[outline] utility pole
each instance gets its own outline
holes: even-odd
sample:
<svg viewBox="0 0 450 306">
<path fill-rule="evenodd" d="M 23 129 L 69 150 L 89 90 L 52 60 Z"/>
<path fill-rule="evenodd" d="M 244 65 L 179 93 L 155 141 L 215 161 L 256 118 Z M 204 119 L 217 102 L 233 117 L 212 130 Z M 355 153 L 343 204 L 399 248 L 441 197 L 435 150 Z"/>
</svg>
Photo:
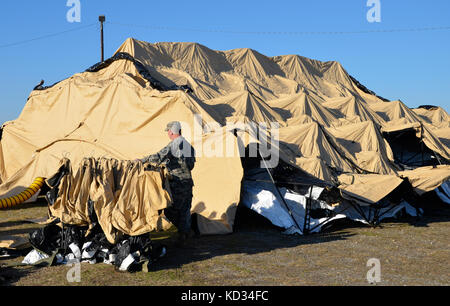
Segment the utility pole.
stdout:
<svg viewBox="0 0 450 306">
<path fill-rule="evenodd" d="M 102 16 L 99 16 L 100 25 L 101 29 L 101 62 L 105 61 L 104 60 L 104 42 L 103 27 L 103 23 L 104 23 L 106 19 L 104 15 L 100 15 Z"/>
</svg>

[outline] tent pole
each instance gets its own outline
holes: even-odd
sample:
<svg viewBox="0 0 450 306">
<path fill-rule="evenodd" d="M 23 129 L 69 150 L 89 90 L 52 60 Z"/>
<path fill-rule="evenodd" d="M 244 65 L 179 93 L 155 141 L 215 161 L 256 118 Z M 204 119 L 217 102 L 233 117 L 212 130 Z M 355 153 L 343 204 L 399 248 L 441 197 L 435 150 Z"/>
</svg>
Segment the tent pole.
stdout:
<svg viewBox="0 0 450 306">
<path fill-rule="evenodd" d="M 310 186 L 309 196 L 310 197 L 306 198 L 305 207 L 305 215 L 303 231 L 305 233 L 309 233 L 310 229 L 310 216 L 311 204 L 312 186 Z"/>
<path fill-rule="evenodd" d="M 281 193 L 276 185 L 276 184 L 270 172 L 264 159 L 261 159 L 264 161 L 265 167 L 270 177 L 271 181 L 275 188 L 279 197 L 284 205 L 288 211 L 288 212 L 298 229 L 301 230 L 300 226 L 299 225 L 295 219 L 291 210 L 285 201 L 284 197 L 281 194 Z"/>
<path fill-rule="evenodd" d="M 104 15 L 100 15 L 102 16 L 99 16 L 101 35 L 101 62 L 105 61 L 104 60 L 104 37 L 103 28 L 103 24 L 105 21 L 106 20 Z"/>
<path fill-rule="evenodd" d="M 278 188 L 270 171 L 265 160 L 261 155 L 259 150 L 259 146 L 258 144 L 257 150 L 258 154 L 262 160 L 264 164 L 265 168 L 269 175 L 270 179 L 276 190 L 279 197 L 284 205 L 288 211 L 288 212 L 298 229 L 301 231 L 301 229 L 299 225 L 295 219 L 291 210 L 285 201 L 285 200 Z"/>
<path fill-rule="evenodd" d="M 440 165 L 442 165 L 441 161 L 440 160 L 435 151 L 431 151 L 433 152 L 433 154 L 437 160 Z"/>
</svg>

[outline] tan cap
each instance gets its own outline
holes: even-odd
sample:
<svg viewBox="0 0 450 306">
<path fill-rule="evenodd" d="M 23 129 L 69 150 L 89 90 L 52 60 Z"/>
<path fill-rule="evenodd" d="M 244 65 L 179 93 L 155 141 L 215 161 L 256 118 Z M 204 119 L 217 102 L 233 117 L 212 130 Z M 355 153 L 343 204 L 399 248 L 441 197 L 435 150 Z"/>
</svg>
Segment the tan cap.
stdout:
<svg viewBox="0 0 450 306">
<path fill-rule="evenodd" d="M 172 131 L 172 133 L 176 134 L 180 134 L 181 130 L 181 126 L 180 122 L 176 121 L 173 121 L 168 123 L 166 128 L 165 131 Z"/>
</svg>

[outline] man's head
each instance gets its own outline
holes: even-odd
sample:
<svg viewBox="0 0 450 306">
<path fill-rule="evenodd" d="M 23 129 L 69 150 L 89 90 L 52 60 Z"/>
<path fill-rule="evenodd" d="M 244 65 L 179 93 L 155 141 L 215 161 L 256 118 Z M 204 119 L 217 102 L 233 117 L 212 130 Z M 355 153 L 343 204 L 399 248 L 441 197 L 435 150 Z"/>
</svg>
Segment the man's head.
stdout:
<svg viewBox="0 0 450 306">
<path fill-rule="evenodd" d="M 180 122 L 176 121 L 173 121 L 168 123 L 166 129 L 164 130 L 168 132 L 168 137 L 172 140 L 180 136 L 181 134 L 181 126 Z"/>
</svg>

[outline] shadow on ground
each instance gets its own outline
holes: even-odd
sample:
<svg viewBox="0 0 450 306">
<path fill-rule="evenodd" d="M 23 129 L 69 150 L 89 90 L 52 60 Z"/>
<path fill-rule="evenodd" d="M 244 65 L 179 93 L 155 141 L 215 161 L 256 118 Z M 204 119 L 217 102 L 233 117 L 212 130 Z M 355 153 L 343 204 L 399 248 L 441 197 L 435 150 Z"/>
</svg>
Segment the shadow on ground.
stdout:
<svg viewBox="0 0 450 306">
<path fill-rule="evenodd" d="M 296 235 L 294 236 L 282 234 L 282 229 L 274 226 L 266 219 L 250 210 L 245 208 L 238 208 L 233 234 L 226 235 L 213 235 L 194 237 L 190 238 L 187 245 L 181 248 L 176 246 L 176 235 L 174 232 L 170 237 L 157 241 L 168 246 L 168 251 L 167 256 L 157 263 L 151 270 L 155 271 L 180 268 L 184 265 L 198 261 L 202 261 L 216 257 L 233 254 L 251 254 L 266 253 L 278 249 L 294 248 L 303 245 L 311 245 L 333 241 L 345 240 L 355 234 L 344 231 L 319 233 L 303 236 Z M 179 256 L 181 252 L 184 256 Z"/>
<path fill-rule="evenodd" d="M 304 236 L 286 236 L 281 233 L 283 229 L 273 226 L 268 220 L 248 209 L 239 206 L 235 222 L 235 231 L 229 235 L 221 235 L 203 236 L 191 239 L 187 247 L 178 249 L 175 245 L 175 235 L 160 241 L 168 246 L 168 255 L 154 267 L 153 271 L 168 269 L 179 268 L 186 264 L 225 255 L 242 253 L 249 254 L 265 253 L 276 249 L 293 248 L 303 245 L 311 245 L 347 239 L 356 234 L 348 231 L 354 228 L 370 228 L 370 226 L 346 219 L 338 220 L 323 228 L 323 232 Z M 424 209 L 424 215 L 420 217 L 401 216 L 396 219 L 385 219 L 377 227 L 382 228 L 387 224 L 405 223 L 415 227 L 428 227 L 430 223 L 450 222 L 450 206 L 434 199 L 430 199 L 422 208 Z M 440 203 L 432 205 L 427 203 Z M 184 256 L 179 256 L 180 252 Z"/>
<path fill-rule="evenodd" d="M 380 248 L 386 248 L 386 253 L 399 252 L 392 241 L 396 239 L 402 241 L 403 245 L 408 243 L 393 236 L 394 231 L 398 234 L 396 223 L 418 227 L 425 227 L 436 228 L 430 224 L 450 221 L 450 208 L 444 205 L 436 206 L 427 205 L 424 216 L 420 219 L 403 217 L 397 220 L 383 220 L 380 227 L 385 227 L 388 231 L 368 231 L 369 234 L 357 229 L 370 229 L 369 226 L 347 220 L 339 220 L 333 223 L 322 232 L 305 236 L 288 236 L 282 234 L 283 229 L 273 226 L 268 220 L 248 209 L 244 209 L 239 206 L 234 225 L 234 233 L 227 235 L 214 235 L 191 238 L 186 248 L 179 248 L 175 247 L 176 237 L 176 230 L 156 233 L 152 233 L 152 239 L 156 242 L 165 244 L 168 248 L 167 256 L 150 267 L 150 271 L 159 273 L 152 274 L 152 281 L 143 275 L 131 276 L 116 273 L 113 268 L 102 264 L 85 266 L 83 274 L 89 284 L 97 284 L 101 285 L 109 281 L 120 284 L 146 284 L 150 281 L 165 284 L 172 284 L 185 281 L 192 282 L 202 275 L 201 269 L 210 269 L 210 265 L 221 264 L 223 260 L 231 260 L 241 269 L 247 265 L 242 262 L 242 256 L 225 256 L 237 254 L 249 255 L 260 254 L 261 256 L 251 257 L 253 266 L 260 265 L 262 270 L 265 266 L 272 267 L 277 259 L 274 254 L 283 254 L 287 256 L 300 256 L 306 266 L 296 267 L 303 273 L 317 273 L 305 271 L 313 262 L 319 268 L 330 264 L 330 269 L 337 269 L 334 260 L 344 260 L 343 266 L 350 265 L 345 260 L 350 260 L 349 255 L 352 251 L 358 254 L 370 243 L 374 245 L 380 244 Z M 40 269 L 36 267 L 1 267 L 0 272 L 0 285 L 33 284 L 37 280 L 53 278 L 53 275 L 65 274 L 65 269 L 56 267 Z M 19 226 L 23 223 L 14 219 L 0 223 L 0 232 Z M 316 263 L 312 258 L 318 258 L 316 254 L 323 254 L 329 252 L 337 255 L 331 259 L 332 264 L 320 261 Z M 182 270 L 188 265 L 185 279 L 171 275 Z M 278 273 L 277 277 L 282 277 L 283 273 L 291 272 L 291 266 Z M 65 279 L 55 280 L 56 284 L 66 284 Z M 0 258 L 0 266 L 11 261 Z M 348 241 L 339 245 L 333 242 Z M 313 246 L 313 248 L 302 248 L 302 246 Z M 412 242 L 411 247 L 416 248 L 416 244 Z M 355 237 L 362 234 L 364 239 Z M 404 239 L 408 241 L 408 231 Z M 310 251 L 320 249 L 320 253 Z M 266 271 L 267 275 L 272 275 L 271 271 Z M 240 270 L 232 273 L 245 273 Z M 29 227 L 36 227 L 34 223 Z M 438 249 L 436 254 L 441 254 Z M 345 268 L 341 273 L 346 273 Z"/>
<path fill-rule="evenodd" d="M 0 267 L 0 286 L 9 286 L 13 285 L 22 278 L 38 270 L 40 268 L 38 267 L 19 267 L 21 268 L 15 267 Z"/>
<path fill-rule="evenodd" d="M 168 246 L 168 255 L 160 261 L 155 266 L 152 271 L 164 270 L 167 269 L 180 268 L 184 265 L 197 261 L 201 261 L 224 255 L 243 253 L 251 255 L 251 254 L 264 253 L 280 248 L 294 248 L 301 245 L 309 245 L 338 240 L 344 240 L 353 235 L 347 232 L 319 234 L 315 234 L 307 237 L 295 236 L 297 237 L 290 237 L 283 236 L 280 232 L 267 230 L 256 232 L 243 230 L 230 235 L 220 236 L 205 236 L 197 238 L 192 238 L 187 246 L 182 248 L 177 248 L 174 243 L 174 239 L 170 239 L 166 241 L 160 241 Z M 181 252 L 184 256 L 178 256 Z"/>
</svg>

